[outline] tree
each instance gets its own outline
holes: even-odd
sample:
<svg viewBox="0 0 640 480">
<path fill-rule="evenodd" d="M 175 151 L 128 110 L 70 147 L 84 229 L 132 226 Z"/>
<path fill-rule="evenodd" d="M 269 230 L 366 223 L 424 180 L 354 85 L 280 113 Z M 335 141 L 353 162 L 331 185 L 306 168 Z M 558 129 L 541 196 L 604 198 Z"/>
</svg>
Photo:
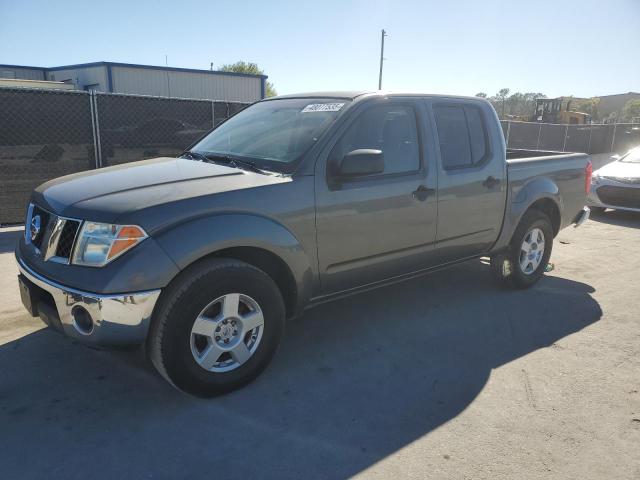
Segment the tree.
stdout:
<svg viewBox="0 0 640 480">
<path fill-rule="evenodd" d="M 622 121 L 631 121 L 635 117 L 640 117 L 640 99 L 634 99 L 628 101 L 623 108 L 621 117 Z"/>
<path fill-rule="evenodd" d="M 483 92 L 478 92 L 480 93 L 476 93 L 475 96 L 477 97 L 486 99 L 487 98 L 487 94 Z"/>
<path fill-rule="evenodd" d="M 496 99 L 501 103 L 502 109 L 502 116 L 504 119 L 505 113 L 506 99 L 509 94 L 510 90 L 511 89 L 505 88 L 501 88 L 496 95 Z"/>
<path fill-rule="evenodd" d="M 544 94 L 540 93 L 528 92 L 524 93 L 518 92 L 509 95 L 510 89 L 505 88 L 500 90 L 497 94 L 489 98 L 489 100 L 497 111 L 501 111 L 503 119 L 507 115 L 511 115 L 528 119 L 533 113 L 535 109 L 536 100 L 539 98 L 547 98 Z"/>
<path fill-rule="evenodd" d="M 545 98 L 545 94 L 529 92 L 524 93 L 516 92 L 509 96 L 506 100 L 508 108 L 508 114 L 527 118 L 531 116 L 535 109 L 536 99 L 541 98 Z"/>
<path fill-rule="evenodd" d="M 510 96 L 506 100 L 508 107 L 508 115 L 520 115 L 524 113 L 523 111 L 525 104 L 525 98 L 523 94 L 519 92 L 516 92 Z"/>
<path fill-rule="evenodd" d="M 264 75 L 263 70 L 259 68 L 257 64 L 253 62 L 238 61 L 232 64 L 225 64 L 219 67 L 218 70 L 222 71 L 239 73 L 243 73 L 255 75 Z M 266 97 L 276 96 L 277 92 L 271 82 L 267 81 L 266 84 Z"/>
</svg>

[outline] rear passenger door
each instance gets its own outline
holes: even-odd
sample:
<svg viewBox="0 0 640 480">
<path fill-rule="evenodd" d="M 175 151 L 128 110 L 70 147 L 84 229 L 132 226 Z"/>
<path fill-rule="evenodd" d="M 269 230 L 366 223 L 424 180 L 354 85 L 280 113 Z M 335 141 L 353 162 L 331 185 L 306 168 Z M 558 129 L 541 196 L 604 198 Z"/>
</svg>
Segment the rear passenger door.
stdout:
<svg viewBox="0 0 640 480">
<path fill-rule="evenodd" d="M 495 126 L 498 122 L 491 107 L 483 102 L 456 100 L 450 101 L 431 101 L 430 105 L 439 147 L 438 184 L 438 214 L 436 248 L 436 256 L 440 262 L 447 262 L 482 253 L 488 250 L 496 240 L 500 232 L 504 214 L 506 198 L 506 165 L 502 137 L 497 137 Z"/>
</svg>

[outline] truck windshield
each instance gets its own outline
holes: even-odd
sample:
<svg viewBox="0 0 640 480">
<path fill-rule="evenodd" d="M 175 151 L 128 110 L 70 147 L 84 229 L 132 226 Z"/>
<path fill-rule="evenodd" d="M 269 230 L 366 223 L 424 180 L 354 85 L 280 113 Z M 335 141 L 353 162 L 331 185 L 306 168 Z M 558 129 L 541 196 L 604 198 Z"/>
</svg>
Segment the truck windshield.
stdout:
<svg viewBox="0 0 640 480">
<path fill-rule="evenodd" d="M 307 98 L 303 99 L 283 99 L 260 102 L 248 107 L 219 126 L 194 146 L 191 150 L 203 154 L 217 154 L 250 158 L 258 167 L 284 172 L 290 172 L 296 162 L 321 136 L 335 120 L 348 101 L 344 99 Z"/>
</svg>

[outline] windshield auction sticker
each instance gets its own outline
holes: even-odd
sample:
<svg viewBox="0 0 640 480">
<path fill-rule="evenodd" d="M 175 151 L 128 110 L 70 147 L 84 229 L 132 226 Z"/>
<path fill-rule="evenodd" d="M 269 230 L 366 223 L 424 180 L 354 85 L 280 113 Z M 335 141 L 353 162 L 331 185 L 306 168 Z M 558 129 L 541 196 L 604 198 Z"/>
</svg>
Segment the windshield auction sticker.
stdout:
<svg viewBox="0 0 640 480">
<path fill-rule="evenodd" d="M 310 104 L 305 107 L 300 113 L 323 112 L 335 112 L 340 110 L 344 105 L 344 103 L 322 103 L 318 104 Z"/>
</svg>

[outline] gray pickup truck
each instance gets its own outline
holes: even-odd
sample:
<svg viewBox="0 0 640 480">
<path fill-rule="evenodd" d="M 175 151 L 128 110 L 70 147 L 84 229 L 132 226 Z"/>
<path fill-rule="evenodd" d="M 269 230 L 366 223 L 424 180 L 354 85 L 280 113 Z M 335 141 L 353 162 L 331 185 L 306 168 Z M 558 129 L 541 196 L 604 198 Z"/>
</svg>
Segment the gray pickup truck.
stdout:
<svg viewBox="0 0 640 480">
<path fill-rule="evenodd" d="M 173 386 L 204 397 L 229 391 L 252 381 L 268 364 L 280 343 L 286 320 L 321 302 L 406 279 L 461 261 L 491 256 L 493 273 L 502 283 L 521 288 L 532 286 L 544 273 L 557 231 L 573 223 L 578 225 L 589 217 L 585 202 L 592 167 L 587 155 L 507 151 L 498 118 L 490 103 L 478 98 L 408 94 L 335 92 L 282 96 L 255 103 L 214 129 L 178 158 L 157 158 L 59 178 L 37 187 L 28 206 L 25 233 L 16 250 L 22 299 L 27 310 L 55 329 L 88 345 L 115 347 L 142 344 L 155 367 Z"/>
</svg>

